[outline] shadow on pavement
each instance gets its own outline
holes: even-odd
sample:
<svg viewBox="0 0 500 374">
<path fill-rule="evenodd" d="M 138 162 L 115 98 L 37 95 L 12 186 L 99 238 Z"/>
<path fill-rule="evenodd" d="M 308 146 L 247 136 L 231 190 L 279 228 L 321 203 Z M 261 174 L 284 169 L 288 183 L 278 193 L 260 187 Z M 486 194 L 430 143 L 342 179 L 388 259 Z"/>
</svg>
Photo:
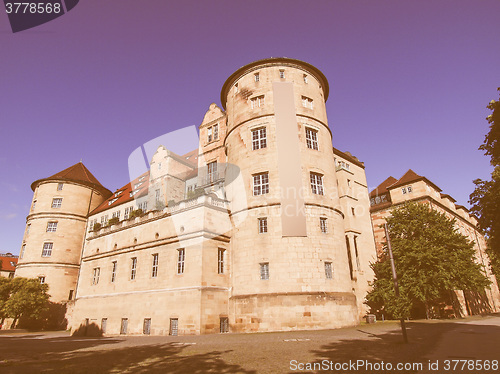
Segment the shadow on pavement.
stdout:
<svg viewBox="0 0 500 374">
<path fill-rule="evenodd" d="M 248 371 L 237 365 L 225 362 L 220 356 L 231 351 L 216 351 L 192 354 L 189 347 L 174 343 L 136 346 L 128 346 L 120 348 L 112 347 L 115 343 L 124 342 L 120 339 L 104 338 L 78 338 L 68 337 L 39 339 L 37 335 L 0 338 L 0 370 L 1 374 L 14 373 L 94 373 L 190 373 L 255 373 L 255 371 Z"/>
</svg>

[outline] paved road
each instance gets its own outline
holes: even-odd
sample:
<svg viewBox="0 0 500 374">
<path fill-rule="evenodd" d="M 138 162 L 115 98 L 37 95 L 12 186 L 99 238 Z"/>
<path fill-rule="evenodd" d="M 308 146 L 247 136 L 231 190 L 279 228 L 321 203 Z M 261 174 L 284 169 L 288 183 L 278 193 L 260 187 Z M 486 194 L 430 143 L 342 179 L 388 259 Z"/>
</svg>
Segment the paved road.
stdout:
<svg viewBox="0 0 500 374">
<path fill-rule="evenodd" d="M 174 337 L 170 336 L 113 336 L 102 338 L 72 338 L 65 332 L 0 334 L 0 373 L 75 373 L 170 373 L 174 374 L 223 373 L 369 373 L 397 372 L 406 374 L 426 372 L 431 373 L 477 373 L 477 370 L 444 370 L 444 360 L 456 358 L 485 359 L 500 359 L 500 317 L 477 318 L 458 321 L 417 321 L 408 323 L 409 344 L 403 344 L 398 323 L 388 322 L 335 330 L 300 331 L 279 333 L 231 334 Z M 400 371 L 379 369 L 382 362 L 386 364 L 422 364 L 425 372 L 414 366 Z M 429 360 L 439 360 L 439 370 L 427 370 Z M 358 366 L 353 370 L 352 362 L 376 365 L 375 369 Z M 489 370 L 484 373 L 496 373 L 500 372 Z"/>
</svg>

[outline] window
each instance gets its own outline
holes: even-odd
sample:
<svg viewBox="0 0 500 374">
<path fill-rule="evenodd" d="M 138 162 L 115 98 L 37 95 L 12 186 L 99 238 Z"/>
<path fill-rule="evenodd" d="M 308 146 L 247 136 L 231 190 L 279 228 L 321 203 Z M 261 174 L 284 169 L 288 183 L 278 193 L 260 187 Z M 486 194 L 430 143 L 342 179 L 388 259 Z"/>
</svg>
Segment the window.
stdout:
<svg viewBox="0 0 500 374">
<path fill-rule="evenodd" d="M 74 290 L 69 290 L 68 300 L 72 300 L 73 298 Z"/>
<path fill-rule="evenodd" d="M 311 172 L 310 175 L 310 180 L 312 192 L 313 194 L 324 195 L 323 186 L 323 176 L 320 174 Z"/>
<path fill-rule="evenodd" d="M 36 203 L 38 201 L 34 200 L 32 206 L 32 210 L 34 210 L 35 209 Z"/>
<path fill-rule="evenodd" d="M 302 101 L 302 106 L 305 108 L 313 109 L 313 100 L 310 98 L 304 96 L 303 95 L 301 99 Z"/>
<path fill-rule="evenodd" d="M 234 92 L 236 95 L 239 91 L 238 84 L 237 82 L 234 87 L 235 87 Z"/>
<path fill-rule="evenodd" d="M 402 194 L 406 194 L 407 190 L 406 192 L 406 187 L 403 187 L 402 190 Z"/>
<path fill-rule="evenodd" d="M 117 211 L 112 213 L 112 218 L 116 218 L 120 219 L 120 217 L 121 211 Z"/>
<path fill-rule="evenodd" d="M 263 280 L 268 280 L 269 278 L 269 263 L 267 262 L 265 263 L 261 263 L 260 266 L 260 279 Z"/>
<path fill-rule="evenodd" d="M 159 164 L 158 162 L 158 170 L 161 170 L 162 165 L 161 161 Z"/>
<path fill-rule="evenodd" d="M 169 335 L 176 336 L 178 335 L 178 318 L 170 318 L 170 322 Z"/>
<path fill-rule="evenodd" d="M 135 257 L 131 259 L 132 261 L 131 268 L 131 272 L 130 279 L 133 280 L 136 278 L 137 260 L 137 258 Z"/>
<path fill-rule="evenodd" d="M 101 331 L 104 335 L 106 333 L 107 323 L 107 318 L 102 318 L 101 323 Z"/>
<path fill-rule="evenodd" d="M 142 210 L 142 212 L 146 212 L 147 210 L 148 203 L 149 202 L 145 201 L 139 204 L 138 205 L 138 209 Z"/>
<path fill-rule="evenodd" d="M 260 81 L 260 77 L 259 73 L 255 73 L 254 76 L 254 78 L 255 82 L 259 82 Z"/>
<path fill-rule="evenodd" d="M 318 131 L 306 127 L 306 143 L 308 148 L 311 149 L 318 150 L 318 144 L 317 135 Z"/>
<path fill-rule="evenodd" d="M 14 272 L 10 272 L 8 275 L 9 280 L 10 279 L 13 279 L 14 277 Z"/>
<path fill-rule="evenodd" d="M 325 273 L 326 279 L 331 279 L 333 278 L 332 263 L 330 262 L 325 262 Z"/>
<path fill-rule="evenodd" d="M 412 192 L 412 186 L 407 186 L 407 190 L 409 194 L 410 193 Z"/>
<path fill-rule="evenodd" d="M 139 182 L 141 183 L 137 183 L 134 185 L 134 189 L 136 189 L 140 187 L 143 183 L 144 182 Z M 162 168 L 161 167 L 161 163 L 159 163 L 158 166 L 159 166 L 158 169 Z"/>
<path fill-rule="evenodd" d="M 346 234 L 345 238 L 346 242 L 346 246 L 348 261 L 350 276 L 351 280 L 354 280 L 353 266 L 349 240 L 348 236 Z"/>
<path fill-rule="evenodd" d="M 347 179 L 347 186 L 350 187 L 351 187 L 351 180 L 349 179 Z"/>
<path fill-rule="evenodd" d="M 89 223 L 89 231 L 93 231 L 94 226 L 97 222 L 97 221 L 95 218 L 94 220 L 90 220 Z"/>
<path fill-rule="evenodd" d="M 114 196 L 114 197 L 118 197 L 123 191 L 119 191 L 115 193 Z"/>
<path fill-rule="evenodd" d="M 218 274 L 223 274 L 224 272 L 224 259 L 225 249 L 222 248 L 218 248 Z"/>
<path fill-rule="evenodd" d="M 254 175 L 253 176 L 253 195 L 261 195 L 269 193 L 269 177 L 267 171 L 266 173 L 262 173 Z"/>
<path fill-rule="evenodd" d="M 265 103 L 265 99 L 264 95 L 262 95 L 250 99 L 252 109 L 260 107 L 263 107 Z"/>
<path fill-rule="evenodd" d="M 177 271 L 177 274 L 183 274 L 185 269 L 185 249 L 181 248 L 183 249 L 178 249 Z"/>
<path fill-rule="evenodd" d="M 354 244 L 355 254 L 356 258 L 357 270 L 360 271 L 360 261 L 358 251 L 357 238 L 359 237 L 355 236 L 354 237 Z"/>
<path fill-rule="evenodd" d="M 266 127 L 256 129 L 252 130 L 252 149 L 255 150 L 265 148 L 267 147 L 267 138 Z"/>
<path fill-rule="evenodd" d="M 53 246 L 53 243 L 49 242 L 48 243 L 44 243 L 42 253 L 42 257 L 50 257 L 51 255 L 52 250 Z"/>
<path fill-rule="evenodd" d="M 320 217 L 320 228 L 322 233 L 327 233 L 327 218 L 323 217 Z"/>
<path fill-rule="evenodd" d="M 92 285 L 97 285 L 99 281 L 100 273 L 100 268 L 98 267 L 96 268 L 94 268 L 93 271 Z"/>
<path fill-rule="evenodd" d="M 229 326 L 228 317 L 220 317 L 220 333 L 228 333 L 229 331 Z"/>
<path fill-rule="evenodd" d="M 306 83 L 307 85 L 308 81 L 308 77 L 305 73 L 303 76 L 304 83 Z"/>
<path fill-rule="evenodd" d="M 208 181 L 209 183 L 213 183 L 217 178 L 217 161 L 215 161 L 207 164 L 208 174 Z"/>
<path fill-rule="evenodd" d="M 342 169 L 349 171 L 350 169 L 350 165 L 347 163 L 343 161 L 339 161 L 338 163 L 337 170 Z"/>
<path fill-rule="evenodd" d="M 24 244 L 21 249 L 19 258 L 21 259 L 23 258 L 26 247 L 26 245 Z"/>
<path fill-rule="evenodd" d="M 102 216 L 101 217 L 101 226 L 103 226 L 107 225 L 108 221 L 108 215 L 104 215 Z"/>
<path fill-rule="evenodd" d="M 53 198 L 52 202 L 52 206 L 50 207 L 55 208 L 60 208 L 62 204 L 62 198 Z"/>
<path fill-rule="evenodd" d="M 116 278 L 117 265 L 117 261 L 113 261 L 112 263 L 112 267 L 111 280 L 112 283 L 115 282 Z"/>
<path fill-rule="evenodd" d="M 213 126 L 213 134 L 214 140 L 218 140 L 218 124 L 217 124 Z"/>
<path fill-rule="evenodd" d="M 109 201 L 108 200 L 108 205 L 112 205 L 112 204 L 119 199 L 115 198 L 113 199 Z"/>
<path fill-rule="evenodd" d="M 29 235 L 31 224 L 28 224 L 27 227 L 26 231 L 26 235 Z"/>
<path fill-rule="evenodd" d="M 355 208 L 353 207 L 351 207 L 351 212 L 352 216 L 355 216 Z"/>
<path fill-rule="evenodd" d="M 48 222 L 47 225 L 46 232 L 56 232 L 57 228 L 57 224 L 59 223 L 55 222 Z"/>
<path fill-rule="evenodd" d="M 145 176 L 141 176 L 138 181 L 140 182 L 144 180 L 145 178 Z"/>
<path fill-rule="evenodd" d="M 285 77 L 285 71 L 280 69 L 279 73 L 280 77 L 280 79 L 284 79 Z"/>
<path fill-rule="evenodd" d="M 125 207 L 124 215 L 124 219 L 128 219 L 129 217 L 130 212 L 132 211 L 132 207 L 127 207 L 126 209 Z"/>
<path fill-rule="evenodd" d="M 40 284 L 44 284 L 45 282 L 45 276 L 40 276 L 38 277 Z"/>
<path fill-rule="evenodd" d="M 207 130 L 207 141 L 209 144 L 212 140 L 212 127 L 209 127 Z"/>
<path fill-rule="evenodd" d="M 126 318 L 122 318 L 121 323 L 120 334 L 122 334 L 123 335 L 127 333 L 128 323 L 128 319 Z"/>
<path fill-rule="evenodd" d="M 146 335 L 150 335 L 151 329 L 151 318 L 145 318 L 143 324 L 143 334 Z"/>
<path fill-rule="evenodd" d="M 150 276 L 154 277 L 152 278 L 157 277 L 158 273 L 158 254 L 153 254 L 152 271 L 152 275 Z"/>
<path fill-rule="evenodd" d="M 264 218 L 259 218 L 258 221 L 259 234 L 266 233 L 268 232 L 267 221 L 267 217 L 262 217 Z"/>
<path fill-rule="evenodd" d="M 57 187 L 58 192 L 59 191 L 63 190 L 63 186 L 64 184 L 63 183 L 59 183 Z"/>
</svg>

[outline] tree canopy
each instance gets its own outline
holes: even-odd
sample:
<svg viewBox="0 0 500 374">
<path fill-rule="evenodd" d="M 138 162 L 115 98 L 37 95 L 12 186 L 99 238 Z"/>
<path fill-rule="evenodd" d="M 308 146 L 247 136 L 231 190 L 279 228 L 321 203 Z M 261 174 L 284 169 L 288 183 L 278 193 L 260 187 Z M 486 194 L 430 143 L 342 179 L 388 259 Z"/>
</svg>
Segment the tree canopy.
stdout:
<svg viewBox="0 0 500 374">
<path fill-rule="evenodd" d="M 486 118 L 491 128 L 485 138 L 484 142 L 478 149 L 484 150 L 486 155 L 491 157 L 490 162 L 494 169 L 493 169 L 490 182 L 479 179 L 473 180 L 476 186 L 474 191 L 470 196 L 471 212 L 478 216 L 479 227 L 485 232 L 488 240 L 488 253 L 490 257 L 493 270 L 497 278 L 500 279 L 500 99 L 497 101 L 492 100 L 487 107 L 493 113 Z"/>
<path fill-rule="evenodd" d="M 1 317 L 14 319 L 12 326 L 15 326 L 20 317 L 36 318 L 40 318 L 42 314 L 47 308 L 49 296 L 47 293 L 48 289 L 48 284 L 40 284 L 40 280 L 33 278 L 27 278 L 18 277 L 11 279 L 7 279 L 7 283 L 0 277 L 0 309 Z"/>
<path fill-rule="evenodd" d="M 429 318 L 431 310 L 450 297 L 450 293 L 454 290 L 482 292 L 490 283 L 485 274 L 482 266 L 474 261 L 475 251 L 471 242 L 456 230 L 454 220 L 422 203 L 408 203 L 393 210 L 387 221 L 398 278 L 400 297 L 395 296 L 390 263 L 387 253 L 382 254 L 377 262 L 372 265 L 375 275 L 372 289 L 367 296 L 367 304 L 375 311 L 383 312 L 387 316 L 399 319 L 410 317 L 412 309 L 424 306 Z"/>
</svg>

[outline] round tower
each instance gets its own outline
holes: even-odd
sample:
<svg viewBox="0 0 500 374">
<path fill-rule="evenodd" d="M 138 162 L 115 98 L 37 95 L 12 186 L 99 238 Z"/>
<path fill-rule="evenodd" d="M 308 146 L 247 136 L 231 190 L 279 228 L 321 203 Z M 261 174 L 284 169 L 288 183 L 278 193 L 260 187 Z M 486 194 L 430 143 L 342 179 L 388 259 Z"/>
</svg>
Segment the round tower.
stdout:
<svg viewBox="0 0 500 374">
<path fill-rule="evenodd" d="M 88 213 L 95 208 L 111 195 L 110 191 L 103 187 L 84 165 L 80 162 L 48 178 L 38 180 L 32 183 L 31 187 L 34 193 L 23 241 L 15 276 L 31 278 L 39 278 L 41 282 L 49 284 L 49 293 L 53 302 L 64 302 L 73 298 L 79 271 L 82 248 L 86 230 Z"/>
<path fill-rule="evenodd" d="M 221 91 L 221 102 L 227 112 L 228 124 L 225 142 L 228 163 L 238 165 L 247 191 L 228 191 L 228 197 L 238 209 L 232 209 L 231 216 L 236 225 L 231 238 L 232 264 L 232 288 L 230 301 L 234 331 L 265 331 L 297 329 L 331 328 L 356 324 L 358 320 L 356 300 L 349 271 L 349 260 L 346 248 L 343 213 L 340 208 L 331 133 L 327 120 L 325 103 L 329 93 L 328 81 L 321 71 L 308 63 L 288 58 L 272 58 L 254 62 L 239 69 L 228 78 Z"/>
</svg>

